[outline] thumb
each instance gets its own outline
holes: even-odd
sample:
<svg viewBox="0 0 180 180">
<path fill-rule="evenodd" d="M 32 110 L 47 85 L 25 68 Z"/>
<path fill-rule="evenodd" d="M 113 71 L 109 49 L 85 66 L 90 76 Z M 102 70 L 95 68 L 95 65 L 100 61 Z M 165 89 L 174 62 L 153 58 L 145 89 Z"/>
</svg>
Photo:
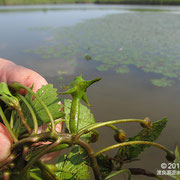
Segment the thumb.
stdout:
<svg viewBox="0 0 180 180">
<path fill-rule="evenodd" d="M 11 150 L 10 152 L 11 146 L 13 142 L 11 137 L 8 131 L 5 126 L 1 123 L 0 124 L 0 162 L 5 161 L 3 160 L 7 159 L 11 152 Z"/>
</svg>

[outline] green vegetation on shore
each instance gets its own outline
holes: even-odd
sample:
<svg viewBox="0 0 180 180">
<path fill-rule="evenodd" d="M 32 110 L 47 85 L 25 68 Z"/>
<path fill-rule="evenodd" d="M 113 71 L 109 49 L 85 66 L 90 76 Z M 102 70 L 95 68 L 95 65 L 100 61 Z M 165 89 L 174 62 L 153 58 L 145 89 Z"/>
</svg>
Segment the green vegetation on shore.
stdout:
<svg viewBox="0 0 180 180">
<path fill-rule="evenodd" d="M 0 5 L 22 5 L 39 4 L 52 4 L 69 3 L 88 3 L 111 4 L 150 4 L 173 5 L 180 5 L 180 0 L 0 0 Z"/>
</svg>

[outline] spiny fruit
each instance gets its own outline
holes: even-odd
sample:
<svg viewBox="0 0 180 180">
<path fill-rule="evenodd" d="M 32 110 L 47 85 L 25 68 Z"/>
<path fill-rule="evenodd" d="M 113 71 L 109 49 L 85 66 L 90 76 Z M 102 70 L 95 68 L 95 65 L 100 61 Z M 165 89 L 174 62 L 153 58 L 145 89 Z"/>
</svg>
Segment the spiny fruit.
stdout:
<svg viewBox="0 0 180 180">
<path fill-rule="evenodd" d="M 149 117 L 147 117 L 145 118 L 143 123 L 140 123 L 140 125 L 144 128 L 150 128 L 151 126 L 151 122 Z"/>
<path fill-rule="evenodd" d="M 119 130 L 118 130 L 114 136 L 114 139 L 117 141 L 115 142 L 121 143 L 125 141 L 126 139 L 126 133 L 121 129 Z"/>
</svg>

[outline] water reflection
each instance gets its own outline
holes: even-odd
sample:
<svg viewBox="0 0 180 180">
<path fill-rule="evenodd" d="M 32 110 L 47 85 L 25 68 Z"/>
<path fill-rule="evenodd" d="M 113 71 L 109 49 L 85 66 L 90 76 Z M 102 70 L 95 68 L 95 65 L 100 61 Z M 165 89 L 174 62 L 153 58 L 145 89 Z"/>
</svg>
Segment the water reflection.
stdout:
<svg viewBox="0 0 180 180">
<path fill-rule="evenodd" d="M 180 53 L 179 52 L 180 34 L 179 27 L 180 29 L 179 16 L 166 12 L 158 12 L 154 13 L 141 11 L 137 13 L 127 13 L 111 15 L 101 18 L 86 21 L 78 24 L 72 27 L 64 28 L 56 28 L 54 31 L 55 34 L 54 39 L 49 40 L 49 45 L 43 46 L 39 49 L 33 51 L 38 54 L 42 54 L 45 59 L 60 57 L 58 58 L 73 59 L 73 57 L 88 59 L 87 57 L 95 61 L 100 62 L 98 67 L 95 67 L 100 71 L 112 70 L 118 73 L 129 73 L 129 65 L 134 65 L 146 72 L 151 72 L 162 75 L 159 79 L 151 79 L 152 84 L 160 87 L 164 87 L 172 85 L 174 80 L 180 77 L 179 64 Z"/>
</svg>

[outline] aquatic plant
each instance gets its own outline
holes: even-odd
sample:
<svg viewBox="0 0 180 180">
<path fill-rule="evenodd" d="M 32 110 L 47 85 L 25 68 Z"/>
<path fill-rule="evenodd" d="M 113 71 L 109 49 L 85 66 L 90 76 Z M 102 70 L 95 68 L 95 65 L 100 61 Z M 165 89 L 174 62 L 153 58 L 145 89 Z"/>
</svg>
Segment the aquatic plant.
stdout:
<svg viewBox="0 0 180 180">
<path fill-rule="evenodd" d="M 67 61 L 75 59 L 73 64 L 77 64 L 77 61 L 88 60 L 88 63 L 93 63 L 96 65 L 93 67 L 100 71 L 113 71 L 120 74 L 123 73 L 127 73 L 134 67 L 139 69 L 146 73 L 152 74 L 153 76 L 152 84 L 156 86 L 163 87 L 172 85 L 174 81 L 180 79 L 180 55 L 179 51 L 180 47 L 180 35 L 178 30 L 180 27 L 179 15 L 168 11 L 158 11 L 150 12 L 147 10 L 141 11 L 144 9 L 131 9 L 119 14 L 116 8 L 116 14 L 108 15 L 104 17 L 95 19 L 87 20 L 70 27 L 60 28 L 56 28 L 51 33 L 54 37 L 48 44 L 34 50 L 33 53 L 39 54 L 46 59 L 59 58 L 60 61 L 65 59 Z"/>
<path fill-rule="evenodd" d="M 80 103 L 82 99 L 88 106 L 92 106 L 88 102 L 86 92 L 88 87 L 102 78 L 97 78 L 89 81 L 85 81 L 82 76 L 78 76 L 73 80 L 71 84 L 65 87 L 66 91 L 57 93 L 57 89 L 53 88 L 52 84 L 45 85 L 34 94 L 33 88 L 28 88 L 18 83 L 12 83 L 8 85 L 4 82 L 0 83 L 0 100 L 3 104 L 0 108 L 0 113 L 1 121 L 6 127 L 13 140 L 11 152 L 8 158 L 0 163 L 0 172 L 1 178 L 14 180 L 19 179 L 33 179 L 37 180 L 44 179 L 78 179 L 87 180 L 91 178 L 90 168 L 92 169 L 95 180 L 108 179 L 118 174 L 127 173 L 130 180 L 132 175 L 144 175 L 160 179 L 164 179 L 142 168 L 124 168 L 122 165 L 135 161 L 140 154 L 146 148 L 153 146 L 159 148 L 165 152 L 167 160 L 173 162 L 179 162 L 179 157 L 177 149 L 175 154 L 162 145 L 154 142 L 162 132 L 167 122 L 166 118 L 152 123 L 149 118 L 139 119 L 125 119 L 113 120 L 105 122 L 95 122 L 93 115 L 88 107 Z M 95 153 L 90 143 L 97 143 L 99 135 L 97 129 L 101 127 L 107 127 L 114 132 L 114 139 L 117 143 L 111 146 L 106 147 Z M 68 148 L 70 152 L 60 156 L 56 164 L 45 164 L 39 159 L 44 155 L 50 152 L 61 151 Z M 142 126 L 142 130 L 134 136 L 126 138 L 129 134 L 115 126 L 121 123 L 136 123 Z M 61 133 L 57 132 L 55 128 L 56 124 L 64 120 L 66 127 Z M 64 99 L 64 106 L 58 103 L 61 99 L 57 95 L 70 94 L 72 99 Z M 117 153 L 112 158 L 104 153 L 113 149 L 118 149 Z M 46 130 L 40 133 L 38 131 L 39 127 L 48 123 L 49 124 Z M 21 88 L 25 89 L 28 93 L 24 96 L 18 93 Z M 47 143 L 41 143 L 49 141 Z"/>
</svg>

